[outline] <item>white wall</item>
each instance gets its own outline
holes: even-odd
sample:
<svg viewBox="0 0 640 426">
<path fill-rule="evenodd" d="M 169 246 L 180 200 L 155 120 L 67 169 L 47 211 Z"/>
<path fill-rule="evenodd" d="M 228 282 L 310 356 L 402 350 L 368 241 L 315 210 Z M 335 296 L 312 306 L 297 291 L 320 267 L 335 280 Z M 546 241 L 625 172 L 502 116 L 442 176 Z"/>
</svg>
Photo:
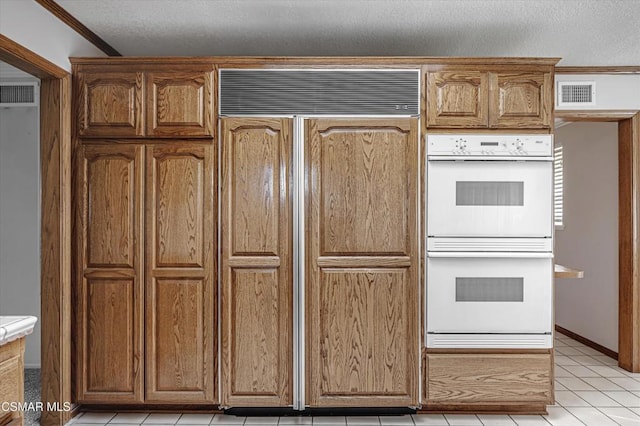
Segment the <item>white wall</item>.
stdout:
<svg viewBox="0 0 640 426">
<path fill-rule="evenodd" d="M 0 33 L 69 72 L 71 68 L 68 58 L 72 56 L 107 56 L 104 53 L 56 17 L 33 0 L 0 0 Z"/>
<path fill-rule="evenodd" d="M 556 324 L 617 352 L 618 348 L 618 174 L 617 123 L 573 123 L 555 130 L 555 138 L 564 145 L 564 194 L 565 228 L 556 232 L 556 263 L 584 270 L 584 279 L 557 279 L 555 291 L 556 301 L 555 306 Z"/>
<path fill-rule="evenodd" d="M 555 74 L 556 86 L 556 97 L 555 102 L 556 106 L 556 110 L 569 110 L 573 109 L 590 110 L 640 109 L 640 74 L 580 74 L 576 75 L 562 74 Z M 596 90 L 595 95 L 595 105 L 591 106 L 582 106 L 578 107 L 572 106 L 558 106 L 558 99 L 557 92 L 558 82 L 583 82 L 581 81 L 594 82 Z"/>
<path fill-rule="evenodd" d="M 33 333 L 26 337 L 25 364 L 29 367 L 40 367 L 40 265 L 39 168 L 39 112 L 37 107 L 12 108 L 0 107 L 0 315 L 32 315 L 39 318 Z M 4 64 L 0 64 L 0 82 L 10 76 L 11 81 L 25 80 L 38 81 L 24 73 L 22 76 Z"/>
</svg>

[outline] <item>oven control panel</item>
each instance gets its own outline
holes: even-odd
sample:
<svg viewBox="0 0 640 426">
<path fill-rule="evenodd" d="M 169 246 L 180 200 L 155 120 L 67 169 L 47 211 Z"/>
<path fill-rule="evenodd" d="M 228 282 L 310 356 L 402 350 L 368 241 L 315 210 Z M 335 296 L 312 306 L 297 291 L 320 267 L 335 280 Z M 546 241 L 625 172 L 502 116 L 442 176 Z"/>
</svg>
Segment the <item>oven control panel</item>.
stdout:
<svg viewBox="0 0 640 426">
<path fill-rule="evenodd" d="M 548 134 L 532 135 L 481 135 L 429 134 L 427 138 L 427 155 L 432 156 L 522 156 L 551 157 L 553 153 L 553 136 Z"/>
</svg>

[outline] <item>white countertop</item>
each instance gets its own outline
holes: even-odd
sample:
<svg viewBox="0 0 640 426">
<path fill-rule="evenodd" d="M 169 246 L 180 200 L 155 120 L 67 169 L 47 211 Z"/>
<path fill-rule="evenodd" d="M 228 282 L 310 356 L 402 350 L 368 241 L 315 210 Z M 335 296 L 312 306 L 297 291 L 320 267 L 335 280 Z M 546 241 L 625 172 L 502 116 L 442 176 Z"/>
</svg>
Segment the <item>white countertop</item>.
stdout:
<svg viewBox="0 0 640 426">
<path fill-rule="evenodd" d="M 37 321 L 37 317 L 33 316 L 0 316 L 0 346 L 31 333 Z"/>
</svg>

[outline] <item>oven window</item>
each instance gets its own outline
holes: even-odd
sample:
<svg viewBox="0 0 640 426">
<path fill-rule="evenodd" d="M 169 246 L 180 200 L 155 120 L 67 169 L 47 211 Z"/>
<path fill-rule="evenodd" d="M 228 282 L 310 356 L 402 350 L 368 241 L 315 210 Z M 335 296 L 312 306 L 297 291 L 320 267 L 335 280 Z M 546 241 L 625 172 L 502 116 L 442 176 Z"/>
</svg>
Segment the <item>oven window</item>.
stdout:
<svg viewBox="0 0 640 426">
<path fill-rule="evenodd" d="M 523 302 L 523 291 L 524 279 L 521 277 L 456 277 L 456 302 Z"/>
<path fill-rule="evenodd" d="M 456 206 L 524 206 L 524 182 L 496 181 L 456 181 Z"/>
</svg>

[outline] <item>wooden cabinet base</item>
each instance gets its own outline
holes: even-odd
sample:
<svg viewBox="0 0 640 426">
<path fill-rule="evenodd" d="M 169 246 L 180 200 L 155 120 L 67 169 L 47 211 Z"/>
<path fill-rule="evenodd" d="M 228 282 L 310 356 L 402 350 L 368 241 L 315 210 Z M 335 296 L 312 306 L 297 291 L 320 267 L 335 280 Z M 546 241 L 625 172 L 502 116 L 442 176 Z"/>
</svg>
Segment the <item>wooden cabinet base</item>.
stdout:
<svg viewBox="0 0 640 426">
<path fill-rule="evenodd" d="M 25 349 L 24 337 L 18 339 L 0 346 L 0 401 L 9 402 L 20 403 L 24 402 L 24 347 Z M 23 411 L 5 411 L 0 408 L 0 425 L 23 425 Z"/>
<path fill-rule="evenodd" d="M 505 413 L 513 412 L 522 413 L 545 413 L 547 404 L 553 404 L 553 378 L 552 369 L 553 363 L 551 351 L 511 352 L 507 353 L 459 351 L 445 353 L 439 351 L 435 353 L 425 353 L 425 380 L 423 409 L 428 411 L 449 412 L 459 412 L 463 411 Z"/>
</svg>

